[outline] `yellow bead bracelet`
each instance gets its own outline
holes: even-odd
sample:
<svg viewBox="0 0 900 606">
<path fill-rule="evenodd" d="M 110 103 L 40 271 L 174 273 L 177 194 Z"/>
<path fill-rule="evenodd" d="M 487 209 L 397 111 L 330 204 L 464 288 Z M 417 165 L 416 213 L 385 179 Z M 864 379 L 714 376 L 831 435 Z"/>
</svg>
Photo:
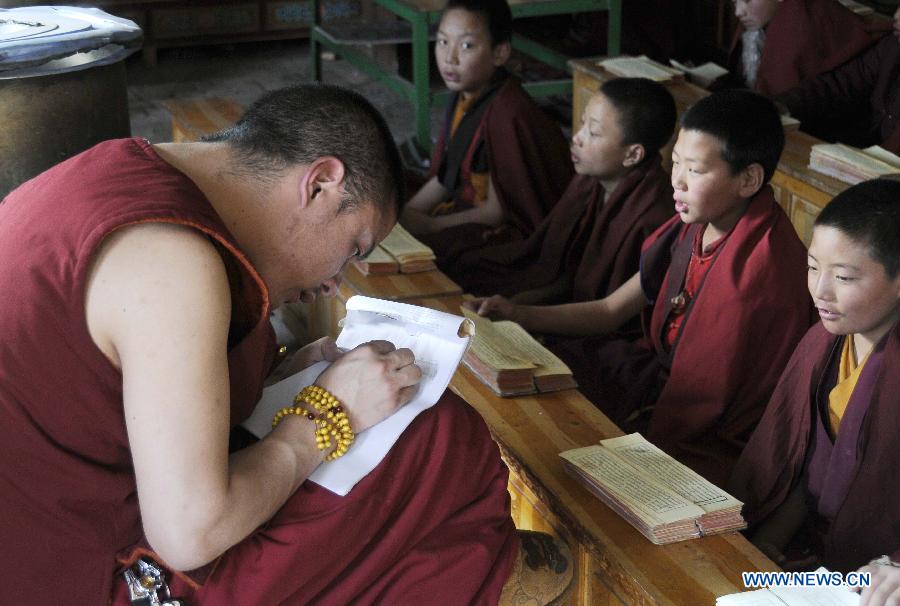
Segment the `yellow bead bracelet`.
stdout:
<svg viewBox="0 0 900 606">
<path fill-rule="evenodd" d="M 325 461 L 331 461 L 342 456 L 347 452 L 355 437 L 348 418 L 339 400 L 326 390 L 316 385 L 310 385 L 301 390 L 294 399 L 294 405 L 283 408 L 277 412 L 273 418 L 272 424 L 273 430 L 286 415 L 293 414 L 306 417 L 314 422 L 316 446 L 320 450 L 326 450 L 334 445 L 334 449 L 325 456 Z M 312 407 L 313 412 L 300 404 Z"/>
</svg>

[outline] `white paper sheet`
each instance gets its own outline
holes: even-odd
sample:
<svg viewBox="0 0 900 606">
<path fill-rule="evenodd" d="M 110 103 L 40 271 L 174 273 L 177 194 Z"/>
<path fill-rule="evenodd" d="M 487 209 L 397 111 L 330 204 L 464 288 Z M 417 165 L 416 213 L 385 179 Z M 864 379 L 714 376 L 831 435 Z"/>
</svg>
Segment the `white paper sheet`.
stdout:
<svg viewBox="0 0 900 606">
<path fill-rule="evenodd" d="M 339 495 L 344 496 L 381 461 L 405 429 L 419 413 L 435 404 L 448 385 L 468 345 L 473 329 L 470 322 L 461 317 L 417 306 L 355 295 L 346 302 L 347 314 L 337 342 L 338 347 L 347 350 L 373 340 L 388 340 L 398 348 L 408 347 L 414 352 L 417 364 L 423 371 L 423 379 L 416 394 L 408 404 L 378 424 L 358 434 L 349 451 L 341 458 L 318 467 L 309 479 Z M 292 403 L 295 395 L 304 387 L 313 382 L 329 364 L 322 362 L 266 388 L 253 414 L 243 426 L 259 437 L 263 437 L 271 431 L 271 419 L 278 410 Z"/>
</svg>

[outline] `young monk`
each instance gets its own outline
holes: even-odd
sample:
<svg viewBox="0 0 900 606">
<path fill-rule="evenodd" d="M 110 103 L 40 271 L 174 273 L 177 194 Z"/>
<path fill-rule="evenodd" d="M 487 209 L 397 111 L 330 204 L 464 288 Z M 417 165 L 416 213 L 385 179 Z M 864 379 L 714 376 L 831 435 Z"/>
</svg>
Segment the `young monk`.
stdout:
<svg viewBox="0 0 900 606">
<path fill-rule="evenodd" d="M 435 50 L 436 61 L 445 84 L 453 93 L 446 120 L 433 155 L 431 177 L 406 205 L 401 222 L 409 231 L 423 240 L 434 249 L 442 268 L 451 267 L 458 254 L 467 249 L 528 236 L 546 215 L 565 189 L 573 173 L 565 141 L 559 126 L 545 115 L 521 86 L 503 67 L 511 53 L 512 16 L 506 0 L 450 0 L 440 22 Z"/>
<path fill-rule="evenodd" d="M 764 415 L 735 468 L 729 489 L 744 502 L 753 542 L 783 566 L 791 567 L 792 562 L 782 554 L 804 553 L 804 547 L 811 550 L 819 562 L 834 570 L 851 571 L 882 555 L 889 555 L 895 566 L 900 564 L 900 482 L 896 481 L 900 463 L 900 324 L 900 182 L 882 179 L 859 184 L 838 195 L 817 217 L 808 256 L 808 288 L 822 321 L 810 329 L 788 363 Z M 897 604 L 900 599 L 900 567 L 871 566 L 864 569 L 873 573 L 873 587 L 863 591 L 863 605 Z"/>
<path fill-rule="evenodd" d="M 896 154 L 900 154 L 900 6 L 893 15 L 893 31 L 882 38 L 880 42 L 847 63 L 829 72 L 807 81 L 778 98 L 791 114 L 801 120 L 801 129 L 826 140 L 836 140 L 860 147 L 878 144 Z"/>
<path fill-rule="evenodd" d="M 784 144 L 784 135 L 775 106 L 762 96 L 743 90 L 717 92 L 697 102 L 684 116 L 673 152 L 672 183 L 677 214 L 644 242 L 640 271 L 609 296 L 593 301 L 545 307 L 514 304 L 499 296 L 472 302 L 480 314 L 514 319 L 532 332 L 579 336 L 607 334 L 644 311 L 645 339 L 637 344 L 619 340 L 588 343 L 580 356 L 586 372 L 575 376 L 590 398 L 619 423 L 643 407 L 655 405 L 646 430 L 648 439 L 721 486 L 761 415 L 782 368 L 811 322 L 811 310 L 804 291 L 795 282 L 803 277 L 805 249 L 768 186 Z"/>
<path fill-rule="evenodd" d="M 847 61 L 876 42 L 882 31 L 834 0 L 735 0 L 735 14 L 740 23 L 735 33 L 728 62 L 731 83 L 749 88 L 768 96 L 778 95 L 800 84 L 803 80 L 831 70 Z"/>
<path fill-rule="evenodd" d="M 581 127 L 572 138 L 571 155 L 577 174 L 551 213 L 527 240 L 484 249 L 465 255 L 458 265 L 460 271 L 452 276 L 469 292 L 480 294 L 503 294 L 520 303 L 553 303 L 592 300 L 610 294 L 637 271 L 641 245 L 644 239 L 672 215 L 670 178 L 662 168 L 659 150 L 671 138 L 676 119 L 676 104 L 667 89 L 656 82 L 638 78 L 620 78 L 606 81 L 585 107 Z"/>
</svg>

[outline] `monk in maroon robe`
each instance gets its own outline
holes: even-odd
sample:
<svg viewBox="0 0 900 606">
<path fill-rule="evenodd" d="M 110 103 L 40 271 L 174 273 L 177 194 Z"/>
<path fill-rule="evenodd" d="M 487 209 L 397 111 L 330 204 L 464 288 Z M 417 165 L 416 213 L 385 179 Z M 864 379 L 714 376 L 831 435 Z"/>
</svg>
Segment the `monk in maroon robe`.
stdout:
<svg viewBox="0 0 900 606">
<path fill-rule="evenodd" d="M 451 275 L 466 291 L 478 294 L 498 293 L 520 302 L 543 303 L 593 300 L 605 296 L 615 290 L 637 271 L 641 245 L 644 239 L 672 215 L 670 178 L 662 167 L 658 149 L 671 139 L 676 117 L 674 100 L 665 87 L 645 79 L 619 78 L 605 82 L 586 105 L 581 127 L 573 136 L 571 150 L 578 174 L 548 217 L 527 240 L 472 251 L 459 260 Z"/>
<path fill-rule="evenodd" d="M 644 239 L 671 215 L 671 185 L 658 156 L 631 170 L 609 197 L 598 179 L 588 176 L 575 176 L 551 214 L 527 240 L 489 248 L 465 255 L 452 276 L 469 292 L 482 295 L 495 293 L 508 296 L 545 286 L 560 275 L 570 278 L 570 292 L 563 295 L 563 300 L 586 301 L 604 296 L 625 282 L 637 269 L 640 247 Z"/>
<path fill-rule="evenodd" d="M 280 302 L 332 292 L 349 257 L 362 256 L 390 231 L 402 196 L 400 158 L 383 120 L 365 99 L 334 87 L 306 86 L 272 92 L 250 107 L 238 126 L 213 143 L 152 145 L 138 138 L 104 142 L 20 186 L 0 203 L 0 290 L 4 293 L 0 321 L 0 551 L 4 604 L 126 604 L 122 567 L 148 556 L 162 566 L 174 594 L 190 604 L 423 604 L 438 595 L 452 603 L 497 604 L 520 544 L 509 516 L 506 470 L 479 414 L 451 394 L 416 418 L 376 469 L 343 498 L 304 480 L 328 452 L 317 447 L 311 414 L 292 409 L 264 440 L 229 454 L 228 431 L 250 415 L 276 355 L 268 311 Z M 352 426 L 362 431 L 403 405 L 420 376 L 411 353 L 377 341 L 341 355 L 328 340 L 303 350 L 308 358 L 334 361 L 316 382 L 339 398 Z M 307 141 L 328 142 L 329 156 L 317 157 Z M 335 119 L 335 125 L 320 121 L 324 110 Z"/>
<path fill-rule="evenodd" d="M 519 79 L 499 69 L 495 81 L 476 103 L 477 113 L 466 113 L 454 136 L 449 133 L 452 113 L 458 101 L 458 95 L 451 99 L 448 115 L 432 157 L 432 171 L 450 192 L 455 213 L 476 204 L 477 188 L 473 181 L 473 174 L 487 172 L 503 209 L 504 227 L 491 237 L 512 237 L 520 239 L 532 233 L 551 210 L 570 180 L 574 172 L 559 124 L 549 118 L 522 87 Z M 452 231 L 441 235 L 434 235 L 428 240 L 453 240 Z M 483 243 L 486 229 L 482 226 L 478 233 Z"/>
<path fill-rule="evenodd" d="M 799 85 L 806 79 L 831 70 L 846 62 L 876 42 L 884 31 L 884 26 L 868 22 L 834 0 L 765 0 L 753 3 L 740 0 L 735 3 L 735 13 L 740 22 L 733 39 L 727 66 L 730 72 L 728 80 L 735 85 L 746 86 L 768 96 L 779 95 Z M 745 43 L 754 44 L 755 48 L 745 47 Z"/>
<path fill-rule="evenodd" d="M 809 289 L 822 320 L 808 331 L 788 363 L 764 415 L 735 468 L 728 489 L 743 502 L 753 541 L 783 565 L 792 566 L 791 557 L 811 551 L 817 559 L 806 564 L 851 572 L 884 554 L 900 563 L 900 484 L 896 477 L 900 462 L 900 424 L 900 323 L 900 214 L 897 209 L 900 183 L 881 180 L 859 184 L 837 196 L 817 219 L 809 254 Z M 889 603 L 885 594 L 875 604 Z M 900 570 L 894 570 L 894 581 L 900 580 Z M 876 566 L 866 570 L 885 572 Z"/>
<path fill-rule="evenodd" d="M 595 301 L 554 306 L 522 306 L 498 297 L 471 302 L 481 314 L 512 318 L 532 332 L 571 336 L 596 336 L 585 341 L 580 354 L 568 357 L 581 389 L 616 422 L 646 432 L 647 438 L 718 485 L 723 484 L 764 409 L 783 366 L 811 322 L 811 309 L 802 285 L 805 251 L 795 231 L 766 183 L 775 170 L 785 139 L 775 105 L 760 95 L 743 90 L 720 91 L 701 100 L 685 113 L 673 153 L 672 183 L 677 214 L 645 241 L 639 272 L 609 296 Z M 642 312 L 646 331 L 641 342 L 610 340 L 608 335 Z M 649 417 L 636 424 L 634 417 L 646 411 Z"/>
<path fill-rule="evenodd" d="M 850 61 L 831 71 L 805 81 L 799 86 L 778 97 L 794 117 L 801 121 L 801 129 L 827 141 L 839 141 L 859 147 L 878 145 L 896 154 L 900 154 L 900 7 L 894 15 L 894 32 L 884 36 L 880 42 Z"/>
<path fill-rule="evenodd" d="M 506 1 L 451 0 L 444 11 L 438 31 L 435 56 L 442 77 L 453 94 L 433 157 L 431 177 L 408 202 L 400 219 L 404 227 L 434 250 L 440 268 L 453 274 L 453 267 L 460 255 L 469 250 L 528 237 L 547 215 L 565 189 L 574 173 L 561 128 L 538 107 L 518 81 L 503 68 L 511 52 L 512 16 Z"/>
</svg>

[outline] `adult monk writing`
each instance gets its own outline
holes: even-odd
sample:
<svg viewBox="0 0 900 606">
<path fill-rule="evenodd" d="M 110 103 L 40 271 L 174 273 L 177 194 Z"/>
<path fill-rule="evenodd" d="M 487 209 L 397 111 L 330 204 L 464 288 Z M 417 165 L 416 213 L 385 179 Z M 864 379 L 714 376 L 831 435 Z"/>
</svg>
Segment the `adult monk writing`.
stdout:
<svg viewBox="0 0 900 606">
<path fill-rule="evenodd" d="M 399 156 L 381 116 L 360 96 L 332 87 L 301 86 L 270 93 L 253 105 L 235 127 L 213 142 L 153 145 L 137 138 L 104 142 L 24 184 L 0 203 L 0 342 L 0 569 L 5 580 L 3 601 L 20 604 L 120 604 L 129 601 L 119 570 L 139 558 L 159 564 L 174 595 L 191 604 L 421 603 L 438 594 L 452 603 L 496 603 L 517 560 L 518 542 L 508 514 L 507 474 L 481 419 L 458 399 L 447 397 L 416 419 L 382 463 L 344 498 L 303 480 L 336 448 L 317 449 L 313 421 L 304 414 L 287 414 L 266 439 L 229 454 L 229 430 L 250 414 L 274 359 L 274 338 L 267 319 L 271 306 L 334 291 L 346 261 L 366 254 L 392 229 L 403 192 Z M 327 357 L 335 361 L 316 384 L 337 398 L 354 432 L 372 426 L 412 398 L 421 374 L 410 351 L 375 341 L 341 355 L 328 340 L 300 350 L 294 367 Z M 566 569 L 552 549 L 547 559 L 554 571 Z"/>
</svg>

